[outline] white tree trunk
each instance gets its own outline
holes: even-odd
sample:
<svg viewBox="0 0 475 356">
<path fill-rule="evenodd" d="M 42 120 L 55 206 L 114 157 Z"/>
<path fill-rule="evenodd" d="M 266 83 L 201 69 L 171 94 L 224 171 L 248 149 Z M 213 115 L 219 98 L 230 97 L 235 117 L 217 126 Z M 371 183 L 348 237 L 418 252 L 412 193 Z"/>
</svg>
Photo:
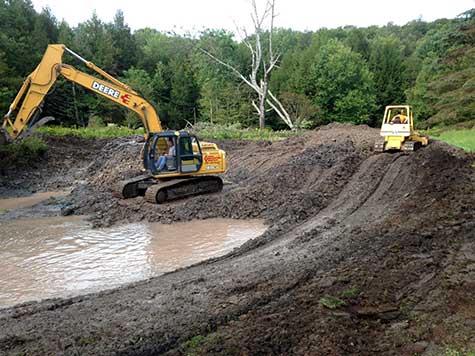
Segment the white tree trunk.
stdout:
<svg viewBox="0 0 475 356">
<path fill-rule="evenodd" d="M 269 90 L 269 79 L 271 72 L 275 67 L 279 59 L 280 55 L 275 56 L 273 50 L 272 43 L 273 25 L 275 16 L 275 0 L 267 0 L 264 12 L 260 17 L 257 9 L 256 0 L 251 0 L 252 11 L 251 16 L 254 26 L 255 34 L 255 43 L 250 43 L 250 38 L 244 30 L 245 37 L 243 41 L 251 53 L 251 73 L 248 78 L 241 73 L 234 67 L 220 59 L 203 49 L 201 50 L 211 58 L 229 69 L 257 93 L 259 101 L 259 106 L 253 100 L 252 104 L 259 116 L 259 126 L 261 129 L 265 128 L 266 119 L 265 115 L 266 111 L 265 107 L 267 103 L 292 130 L 294 127 L 291 118 L 281 103 Z M 261 35 L 263 32 L 263 23 L 268 16 L 270 16 L 269 41 L 269 56 L 268 60 L 264 59 L 262 55 Z M 261 72 L 261 77 L 258 83 L 258 77 Z"/>
</svg>

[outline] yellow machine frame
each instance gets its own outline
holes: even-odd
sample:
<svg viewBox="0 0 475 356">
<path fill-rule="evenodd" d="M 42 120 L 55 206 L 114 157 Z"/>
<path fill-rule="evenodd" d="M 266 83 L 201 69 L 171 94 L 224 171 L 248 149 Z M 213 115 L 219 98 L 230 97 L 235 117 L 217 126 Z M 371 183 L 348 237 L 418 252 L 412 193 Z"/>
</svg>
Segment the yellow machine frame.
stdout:
<svg viewBox="0 0 475 356">
<path fill-rule="evenodd" d="M 375 150 L 380 152 L 393 150 L 408 151 L 412 151 L 416 149 L 420 146 L 426 146 L 428 143 L 428 137 L 419 134 L 414 128 L 414 120 L 412 107 L 408 105 L 393 105 L 389 106 L 386 106 L 382 125 L 380 135 L 385 139 L 375 144 Z M 401 118 L 406 120 L 406 122 L 401 122 Z M 398 116 L 398 121 L 394 120 Z"/>
</svg>

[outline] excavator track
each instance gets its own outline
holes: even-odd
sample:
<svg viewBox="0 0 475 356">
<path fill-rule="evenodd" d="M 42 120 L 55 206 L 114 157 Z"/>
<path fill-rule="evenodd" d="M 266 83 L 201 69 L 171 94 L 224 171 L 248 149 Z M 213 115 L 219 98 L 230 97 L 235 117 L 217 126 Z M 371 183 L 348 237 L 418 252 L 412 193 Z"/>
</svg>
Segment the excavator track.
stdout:
<svg viewBox="0 0 475 356">
<path fill-rule="evenodd" d="M 145 192 L 145 198 L 148 202 L 156 204 L 161 204 L 167 201 L 178 199 L 191 196 L 214 193 L 222 190 L 223 184 L 222 179 L 216 176 L 204 176 L 200 177 L 196 177 L 184 179 L 176 179 L 151 185 Z"/>
<path fill-rule="evenodd" d="M 133 178 L 126 180 L 119 181 L 115 186 L 113 190 L 113 195 L 119 198 L 125 199 L 134 198 L 138 196 L 144 195 L 143 188 L 140 187 L 141 183 L 147 182 L 152 179 L 150 174 L 144 174 L 146 175 L 137 176 Z"/>
</svg>

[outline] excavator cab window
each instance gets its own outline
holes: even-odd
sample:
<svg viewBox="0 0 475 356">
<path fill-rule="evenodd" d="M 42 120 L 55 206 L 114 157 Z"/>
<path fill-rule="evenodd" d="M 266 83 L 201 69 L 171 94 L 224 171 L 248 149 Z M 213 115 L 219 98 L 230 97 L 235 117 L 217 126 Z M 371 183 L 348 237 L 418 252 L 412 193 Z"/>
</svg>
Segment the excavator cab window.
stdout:
<svg viewBox="0 0 475 356">
<path fill-rule="evenodd" d="M 197 172 L 201 168 L 202 162 L 202 155 L 200 146 L 198 141 L 196 137 L 187 135 L 179 138 L 179 149 L 178 158 L 180 163 L 179 164 L 181 168 L 181 172 L 184 173 Z"/>
<path fill-rule="evenodd" d="M 175 172 L 177 169 L 177 164 L 176 145 L 177 143 L 176 136 L 172 136 L 167 138 L 167 146 L 165 162 L 165 167 L 167 171 L 171 172 Z"/>
<path fill-rule="evenodd" d="M 175 173 L 177 170 L 177 154 L 176 149 L 177 139 L 175 135 L 154 134 L 153 136 L 149 137 L 144 147 L 144 165 L 149 169 L 152 174 Z M 171 155 L 170 152 L 174 152 Z"/>
</svg>

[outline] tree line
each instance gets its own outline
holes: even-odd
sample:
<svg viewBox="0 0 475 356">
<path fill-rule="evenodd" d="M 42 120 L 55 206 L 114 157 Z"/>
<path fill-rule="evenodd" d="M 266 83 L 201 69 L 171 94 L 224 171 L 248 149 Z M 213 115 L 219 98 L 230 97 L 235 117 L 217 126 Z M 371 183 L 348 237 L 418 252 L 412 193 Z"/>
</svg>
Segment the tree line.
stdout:
<svg viewBox="0 0 475 356">
<path fill-rule="evenodd" d="M 473 120 L 475 112 L 475 8 L 453 19 L 442 19 L 431 22 L 415 20 L 401 26 L 391 24 L 361 28 L 352 26 L 303 32 L 279 28 L 275 29 L 272 38 L 274 47 L 282 54 L 269 82 L 269 87 L 282 103 L 297 127 L 310 128 L 336 121 L 379 125 L 385 105 L 408 103 L 414 107 L 419 126 L 451 125 Z M 172 33 L 146 28 L 132 32 L 120 10 L 111 23 L 104 22 L 94 12 L 89 20 L 72 27 L 63 21 L 58 21 L 49 9 L 36 12 L 30 0 L 0 0 L 0 110 L 5 113 L 25 78 L 38 64 L 48 44 L 62 43 L 114 76 L 124 81 L 155 105 L 164 125 L 172 129 L 180 129 L 189 123 L 206 122 L 221 124 L 239 124 L 245 127 L 258 126 L 258 118 L 252 104 L 256 94 L 230 71 L 212 60 L 203 50 L 211 53 L 248 76 L 251 69 L 251 58 L 242 41 L 238 41 L 232 32 L 212 28 L 194 36 Z M 42 116 L 54 116 L 61 125 L 85 126 L 93 119 L 133 127 L 141 125 L 136 116 L 115 104 L 65 80 L 59 80 L 52 92 L 45 98 Z M 270 113 L 266 124 L 276 130 L 286 127 L 277 115 Z M 88 72 L 75 58 L 65 56 L 65 62 Z M 246 41 L 253 41 L 252 34 Z"/>
</svg>

